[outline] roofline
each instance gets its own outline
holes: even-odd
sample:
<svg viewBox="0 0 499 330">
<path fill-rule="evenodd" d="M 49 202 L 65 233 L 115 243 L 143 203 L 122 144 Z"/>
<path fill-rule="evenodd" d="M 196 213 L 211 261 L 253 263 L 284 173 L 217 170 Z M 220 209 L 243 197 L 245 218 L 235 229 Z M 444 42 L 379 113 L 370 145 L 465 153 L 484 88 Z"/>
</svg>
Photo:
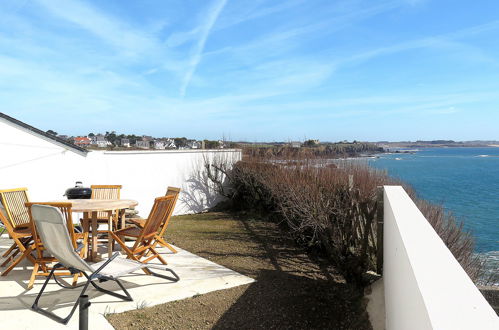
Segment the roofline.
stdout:
<svg viewBox="0 0 499 330">
<path fill-rule="evenodd" d="M 1 112 L 0 113 L 0 118 L 23 129 L 29 133 L 36 135 L 38 135 L 49 142 L 53 143 L 62 147 L 69 150 L 84 156 L 89 152 L 85 149 L 77 146 L 65 140 L 53 135 L 47 133 L 30 125 L 27 124 L 9 116 Z"/>
</svg>

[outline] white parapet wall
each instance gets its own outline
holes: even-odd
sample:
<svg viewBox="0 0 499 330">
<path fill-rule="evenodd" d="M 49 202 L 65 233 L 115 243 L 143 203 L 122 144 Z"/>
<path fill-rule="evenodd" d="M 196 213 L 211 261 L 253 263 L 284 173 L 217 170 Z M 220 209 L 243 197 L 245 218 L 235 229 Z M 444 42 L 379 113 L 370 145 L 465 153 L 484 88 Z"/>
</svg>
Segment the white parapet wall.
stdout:
<svg viewBox="0 0 499 330">
<path fill-rule="evenodd" d="M 241 159 L 241 150 L 235 149 L 205 150 L 120 151 L 98 151 L 86 152 L 58 142 L 33 130 L 34 128 L 24 127 L 0 117 L 0 189 L 27 187 L 31 201 L 46 201 L 66 199 L 62 196 L 67 188 L 74 186 L 75 181 L 82 181 L 85 187 L 94 184 L 119 184 L 123 186 L 121 194 L 121 198 L 137 200 L 141 216 L 146 217 L 149 212 L 155 197 L 164 195 L 168 186 L 180 187 L 182 191 L 175 210 L 175 214 L 197 213 L 215 205 L 220 199 L 213 188 L 209 186 L 205 164 L 217 160 L 233 163 Z"/>
<path fill-rule="evenodd" d="M 499 319 L 494 311 L 481 294 L 472 281 L 401 186 L 384 186 L 384 259 L 383 272 L 385 297 L 386 329 L 391 330 L 415 329 L 419 330 L 432 329 L 440 330 L 477 329 L 499 329 Z"/>
</svg>

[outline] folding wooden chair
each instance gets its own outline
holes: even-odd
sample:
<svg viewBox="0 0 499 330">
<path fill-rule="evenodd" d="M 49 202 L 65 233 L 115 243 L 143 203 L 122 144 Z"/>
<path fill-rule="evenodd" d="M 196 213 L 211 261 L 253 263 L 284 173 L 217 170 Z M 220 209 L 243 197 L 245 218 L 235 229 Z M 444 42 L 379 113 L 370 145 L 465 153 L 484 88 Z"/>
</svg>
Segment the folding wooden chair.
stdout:
<svg viewBox="0 0 499 330">
<path fill-rule="evenodd" d="M 2 265 L 2 267 L 11 262 L 8 268 L 3 272 L 2 272 L 1 276 L 5 276 L 25 258 L 29 259 L 33 264 L 35 261 L 33 257 L 30 254 L 32 250 L 26 242 L 32 239 L 31 228 L 15 230 L 8 218 L 0 211 L 0 220 L 9 234 L 9 235 L 14 242 L 13 246 L 14 248 L 11 247 L 8 252 L 17 249 L 17 251 L 8 259 Z M 14 259 L 18 252 L 21 252 L 21 255 Z M 30 250 L 27 252 L 25 251 Z"/>
<path fill-rule="evenodd" d="M 157 244 L 167 248 L 174 253 L 177 253 L 177 250 L 175 249 L 169 244 L 164 240 L 164 235 L 165 233 L 175 206 L 178 199 L 179 194 L 181 190 L 180 188 L 172 187 L 168 187 L 167 191 L 165 196 L 174 196 L 175 198 L 170 212 L 164 223 L 162 223 L 159 229 L 155 238 L 156 239 L 153 245 L 154 248 Z M 148 219 L 139 219 L 133 218 L 129 221 L 134 224 L 140 228 L 143 228 L 147 220 Z"/>
<path fill-rule="evenodd" d="M 159 254 L 155 248 L 156 236 L 161 225 L 168 222 L 166 221 L 171 214 L 177 196 L 171 195 L 156 198 L 152 209 L 143 228 L 134 227 L 130 227 L 110 232 L 112 237 L 121 247 L 129 259 L 146 263 L 156 258 L 162 263 L 166 265 L 167 263 Z M 124 237 L 132 237 L 137 239 L 134 244 L 130 249 L 125 243 Z M 143 269 L 146 274 L 150 274 L 147 268 Z"/>
<path fill-rule="evenodd" d="M 31 239 L 30 219 L 28 213 L 25 203 L 30 201 L 29 200 L 27 192 L 27 188 L 16 188 L 12 189 L 0 190 L 0 201 L 3 206 L 2 212 L 5 219 L 4 224 L 10 236 L 14 241 L 10 248 L 1 256 L 7 259 L 0 266 L 5 267 L 9 262 L 13 262 L 14 259 L 19 252 L 24 252 Z M 7 270 L 2 273 L 3 276 L 7 275 L 13 267 L 9 266 Z M 18 260 L 18 263 L 22 260 Z"/>
<path fill-rule="evenodd" d="M 30 253 L 34 250 L 34 267 L 29 281 L 28 290 L 32 288 L 35 280 L 37 276 L 49 276 L 53 267 L 50 266 L 58 261 L 53 255 L 48 255 L 45 247 L 37 231 L 36 223 L 32 220 L 31 225 L 31 229 L 34 243 L 23 253 Z M 81 258 L 85 256 L 88 246 L 88 232 L 84 233 L 75 233 L 74 224 L 72 218 L 72 205 L 70 202 L 58 203 L 49 203 L 26 203 L 26 205 L 30 218 L 32 218 L 32 213 L 31 208 L 34 204 L 48 206 L 58 208 L 63 217 L 66 228 L 69 234 L 74 251 L 78 253 Z M 59 271 L 55 274 L 60 276 L 69 275 L 73 276 L 73 285 L 76 285 L 80 273 L 75 274 L 67 270 L 65 271 Z M 82 239 L 81 243 L 78 243 L 77 239 Z M 53 239 L 57 240 L 59 238 L 55 237 Z"/>
</svg>

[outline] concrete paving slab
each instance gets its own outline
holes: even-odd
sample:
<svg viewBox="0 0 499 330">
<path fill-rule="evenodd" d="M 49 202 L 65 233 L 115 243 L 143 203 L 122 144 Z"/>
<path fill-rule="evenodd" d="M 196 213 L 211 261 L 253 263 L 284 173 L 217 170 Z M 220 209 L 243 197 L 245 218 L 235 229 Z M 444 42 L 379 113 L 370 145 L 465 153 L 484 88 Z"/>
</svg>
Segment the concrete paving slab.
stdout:
<svg viewBox="0 0 499 330">
<path fill-rule="evenodd" d="M 181 278 L 180 282 L 173 283 L 164 279 L 146 275 L 141 270 L 120 278 L 124 285 L 134 299 L 132 302 L 124 302 L 111 296 L 100 293 L 92 288 L 87 291 L 90 297 L 91 305 L 89 315 L 89 324 L 91 329 L 114 329 L 103 316 L 110 313 L 118 313 L 156 305 L 168 302 L 187 298 L 217 290 L 221 290 L 250 283 L 255 280 L 176 247 L 179 252 L 175 255 L 166 249 L 158 249 L 168 263 L 168 267 L 172 268 Z M 24 261 L 5 277 L 0 276 L 0 317 L 2 329 L 78 329 L 78 315 L 77 311 L 67 326 L 61 325 L 44 316 L 34 312 L 30 308 L 44 281 L 43 277 L 38 278 L 32 290 L 26 290 L 32 267 L 29 261 Z M 64 316 L 68 314 L 71 306 L 79 294 L 81 289 L 68 290 L 61 288 L 52 280 L 40 302 L 40 306 L 48 308 L 59 315 Z M 5 238 L 0 238 L 0 255 L 9 247 L 11 241 Z M 107 282 L 101 285 L 120 294 L 120 289 L 115 283 Z"/>
</svg>

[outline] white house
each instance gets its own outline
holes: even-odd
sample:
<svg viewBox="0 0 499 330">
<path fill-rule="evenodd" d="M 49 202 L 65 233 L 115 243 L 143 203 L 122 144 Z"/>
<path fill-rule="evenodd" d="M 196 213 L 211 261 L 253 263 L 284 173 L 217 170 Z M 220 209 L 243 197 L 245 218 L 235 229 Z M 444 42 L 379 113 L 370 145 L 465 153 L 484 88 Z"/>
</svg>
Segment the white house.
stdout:
<svg viewBox="0 0 499 330">
<path fill-rule="evenodd" d="M 158 150 L 162 150 L 166 149 L 165 142 L 164 142 L 160 140 L 155 140 L 154 143 L 154 149 Z"/>
<path fill-rule="evenodd" d="M 122 138 L 120 141 L 120 146 L 123 147 L 128 148 L 130 147 L 130 143 L 129 139 L 125 138 Z"/>
<path fill-rule="evenodd" d="M 176 149 L 176 146 L 173 138 L 168 138 L 167 140 L 166 138 L 165 144 L 165 148 L 168 149 Z"/>
<path fill-rule="evenodd" d="M 201 147 L 201 142 L 199 141 L 193 140 L 191 140 L 187 142 L 188 147 L 192 149 L 200 149 Z"/>
<path fill-rule="evenodd" d="M 106 148 L 110 143 L 106 140 L 105 136 L 99 134 L 95 136 L 95 144 L 100 148 Z"/>
<path fill-rule="evenodd" d="M 164 195 L 168 186 L 180 187 L 182 191 L 175 210 L 176 214 L 199 212 L 214 205 L 219 199 L 214 190 L 202 188 L 207 179 L 204 170 L 204 161 L 222 157 L 228 161 L 233 162 L 241 159 L 241 150 L 220 150 L 202 151 L 198 150 L 112 151 L 88 151 L 69 142 L 61 139 L 4 114 L 0 113 L 0 167 L 0 189 L 28 187 L 30 201 L 42 201 L 61 200 L 66 189 L 73 186 L 76 181 L 82 181 L 85 187 L 94 184 L 119 184 L 123 186 L 121 197 L 125 199 L 133 199 L 139 202 L 137 208 L 142 216 L 147 216 L 155 197 Z"/>
<path fill-rule="evenodd" d="M 150 144 L 149 140 L 137 140 L 135 144 L 136 147 L 139 148 L 144 149 L 148 149 L 150 148 Z"/>
</svg>

